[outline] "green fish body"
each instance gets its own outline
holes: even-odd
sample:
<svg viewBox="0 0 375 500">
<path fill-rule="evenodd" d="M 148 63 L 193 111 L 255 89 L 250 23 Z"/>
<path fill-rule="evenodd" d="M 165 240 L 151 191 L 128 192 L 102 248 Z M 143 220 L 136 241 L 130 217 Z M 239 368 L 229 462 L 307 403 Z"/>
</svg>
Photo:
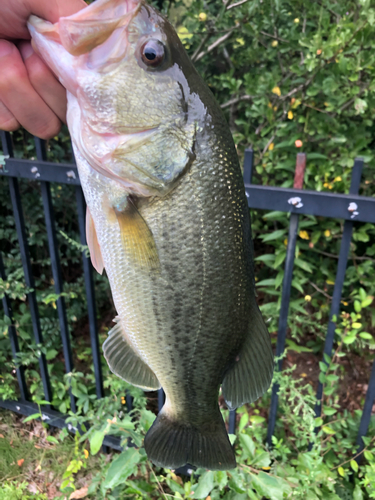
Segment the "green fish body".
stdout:
<svg viewBox="0 0 375 500">
<path fill-rule="evenodd" d="M 145 449 L 152 462 L 159 466 L 175 469 L 186 464 L 217 470 L 234 469 L 236 462 L 218 405 L 219 387 L 230 409 L 259 398 L 267 389 L 272 379 L 273 359 L 270 338 L 256 302 L 255 293 L 250 219 L 241 171 L 231 133 L 213 95 L 195 70 L 173 28 L 158 12 L 140 0 L 98 0 L 89 7 L 53 26 L 32 16 L 28 24 L 36 47 L 68 90 L 68 121 L 81 181 L 88 207 L 87 234 L 93 264 L 99 272 L 106 269 L 118 315 L 103 348 L 109 367 L 121 378 L 145 390 L 165 389 L 166 403 L 145 438 Z"/>
</svg>

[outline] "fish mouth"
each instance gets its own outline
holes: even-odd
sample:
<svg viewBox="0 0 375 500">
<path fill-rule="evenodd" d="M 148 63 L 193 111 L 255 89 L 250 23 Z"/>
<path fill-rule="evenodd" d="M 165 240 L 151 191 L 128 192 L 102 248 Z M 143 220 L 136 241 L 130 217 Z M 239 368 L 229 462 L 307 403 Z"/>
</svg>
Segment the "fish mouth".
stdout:
<svg viewBox="0 0 375 500">
<path fill-rule="evenodd" d="M 31 15 L 28 20 L 28 25 L 31 32 L 35 31 L 45 38 L 60 44 L 73 56 L 78 56 L 86 54 L 106 41 L 117 28 L 126 28 L 138 12 L 141 6 L 142 0 L 97 0 L 85 8 L 70 16 L 66 17 L 61 17 L 57 23 L 53 24 L 34 15 Z"/>
</svg>

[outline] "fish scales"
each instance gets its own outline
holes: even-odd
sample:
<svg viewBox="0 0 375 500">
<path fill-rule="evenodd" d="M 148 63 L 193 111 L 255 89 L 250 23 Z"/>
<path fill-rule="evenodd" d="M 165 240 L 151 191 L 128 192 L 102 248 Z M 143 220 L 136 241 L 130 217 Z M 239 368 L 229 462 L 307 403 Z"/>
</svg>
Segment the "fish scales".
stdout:
<svg viewBox="0 0 375 500">
<path fill-rule="evenodd" d="M 166 403 L 145 438 L 146 453 L 156 465 L 174 468 L 187 464 L 221 470 L 235 468 L 235 459 L 218 406 L 220 385 L 229 409 L 253 401 L 267 389 L 272 378 L 273 358 L 269 336 L 255 300 L 253 258 L 249 212 L 236 151 L 228 126 L 211 92 L 196 72 L 174 30 L 167 20 L 144 2 L 137 0 L 98 0 L 81 12 L 52 26 L 32 15 L 28 24 L 35 46 L 68 90 L 68 123 L 88 211 L 87 237 L 93 263 L 99 272 L 106 270 L 118 316 L 102 349 L 111 369 L 118 376 L 146 390 L 165 389 Z"/>
</svg>

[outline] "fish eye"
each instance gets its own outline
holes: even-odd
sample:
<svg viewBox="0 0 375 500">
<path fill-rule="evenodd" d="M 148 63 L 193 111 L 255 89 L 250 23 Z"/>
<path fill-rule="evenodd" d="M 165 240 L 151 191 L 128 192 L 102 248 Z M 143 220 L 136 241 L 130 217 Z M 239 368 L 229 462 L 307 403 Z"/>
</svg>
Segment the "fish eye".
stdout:
<svg viewBox="0 0 375 500">
<path fill-rule="evenodd" d="M 144 44 L 141 49 L 141 54 L 142 60 L 147 66 L 156 67 L 160 66 L 163 62 L 165 57 L 165 48 L 164 44 L 160 41 L 151 39 Z"/>
</svg>

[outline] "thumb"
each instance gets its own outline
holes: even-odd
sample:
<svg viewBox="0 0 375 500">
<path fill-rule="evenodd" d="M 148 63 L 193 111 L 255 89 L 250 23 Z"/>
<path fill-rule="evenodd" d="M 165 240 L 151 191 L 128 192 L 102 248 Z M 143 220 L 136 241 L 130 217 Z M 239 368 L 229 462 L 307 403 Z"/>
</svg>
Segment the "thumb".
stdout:
<svg viewBox="0 0 375 500">
<path fill-rule="evenodd" d="M 28 31 L 26 23 L 30 15 L 33 14 L 46 20 L 52 23 L 57 22 L 60 17 L 72 15 L 88 5 L 82 0 L 0 0 L 1 5 L 0 28 L 0 39 L 3 38 L 11 40 L 24 39 L 30 39 L 30 35 Z"/>
</svg>

